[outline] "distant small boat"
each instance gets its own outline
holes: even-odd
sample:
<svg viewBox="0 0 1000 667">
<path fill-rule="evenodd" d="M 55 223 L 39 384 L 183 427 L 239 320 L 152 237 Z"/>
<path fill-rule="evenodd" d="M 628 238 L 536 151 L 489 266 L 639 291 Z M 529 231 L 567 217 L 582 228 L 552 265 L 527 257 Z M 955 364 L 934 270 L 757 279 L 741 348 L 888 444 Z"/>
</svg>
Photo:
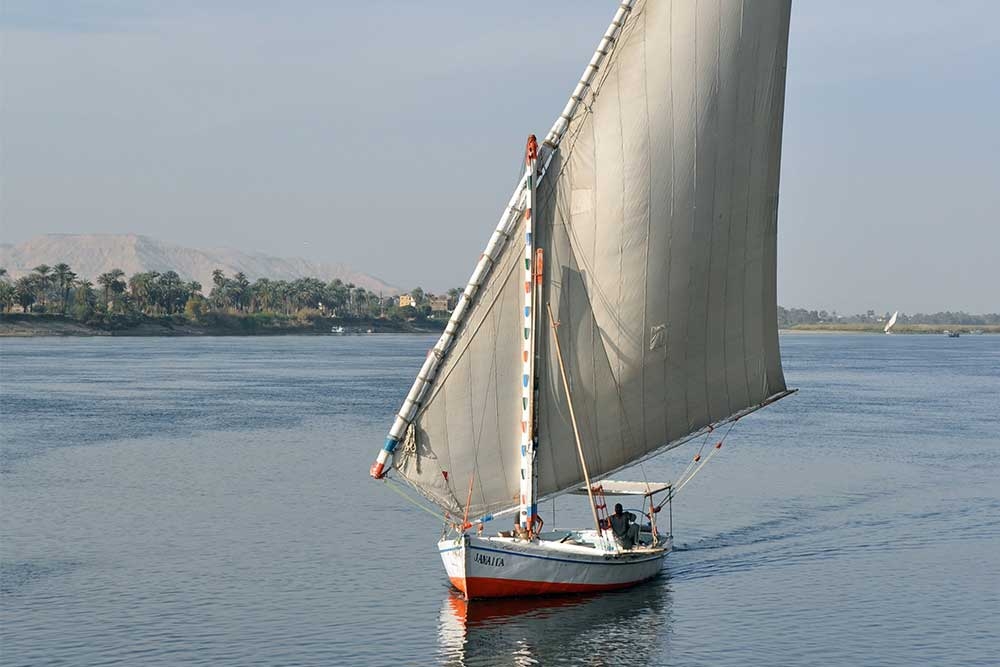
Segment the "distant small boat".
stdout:
<svg viewBox="0 0 1000 667">
<path fill-rule="evenodd" d="M 337 335 L 344 335 L 346 332 L 343 326 L 335 326 L 331 328 L 331 333 Z"/>
<path fill-rule="evenodd" d="M 949 337 L 953 338 L 957 338 L 960 337 L 960 332 L 956 331 L 953 332 L 949 330 L 945 330 L 943 333 Z"/>
<path fill-rule="evenodd" d="M 884 334 L 891 334 L 891 328 L 893 327 L 897 320 L 898 315 L 898 311 L 895 311 L 888 322 L 884 328 Z"/>
</svg>

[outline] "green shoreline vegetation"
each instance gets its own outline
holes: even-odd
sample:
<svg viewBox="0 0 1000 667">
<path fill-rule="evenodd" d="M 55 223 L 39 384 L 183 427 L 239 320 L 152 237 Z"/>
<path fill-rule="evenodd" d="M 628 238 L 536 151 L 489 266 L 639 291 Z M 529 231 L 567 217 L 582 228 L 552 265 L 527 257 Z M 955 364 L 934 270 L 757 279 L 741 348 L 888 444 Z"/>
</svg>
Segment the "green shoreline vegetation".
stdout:
<svg viewBox="0 0 1000 667">
<path fill-rule="evenodd" d="M 425 333 L 442 331 L 461 291 L 455 288 L 438 297 L 417 287 L 408 294 L 385 296 L 337 279 L 327 283 L 313 277 L 289 281 L 260 278 L 251 283 L 242 272 L 229 277 L 217 268 L 207 297 L 198 281 L 185 281 L 174 271 L 137 273 L 127 279 L 119 268 L 99 275 L 95 283 L 80 277 L 64 262 L 53 266 L 41 265 L 14 281 L 0 267 L 0 336 L 101 336 L 263 335 L 353 333 Z M 846 316 L 824 311 L 778 307 L 778 328 L 791 331 L 881 333 L 891 314 L 866 313 Z M 899 334 L 962 333 L 1000 333 L 1000 314 L 972 315 L 962 312 L 942 312 L 930 314 L 900 314 L 892 332 Z"/>
<path fill-rule="evenodd" d="M 328 334 L 337 329 L 345 333 L 374 332 L 422 333 L 442 330 L 460 291 L 452 288 L 445 297 L 428 294 L 418 287 L 407 294 L 387 297 L 337 279 L 328 283 L 312 277 L 289 281 L 261 278 L 251 283 L 242 272 L 228 277 L 218 268 L 213 274 L 213 284 L 206 297 L 199 282 L 182 280 L 175 271 L 137 273 L 127 279 L 119 268 L 99 275 L 94 283 L 78 276 L 65 262 L 51 266 L 41 265 L 14 281 L 9 281 L 6 270 L 0 267 L 0 336 L 83 335 L 233 335 Z"/>
<path fill-rule="evenodd" d="M 835 311 L 809 310 L 798 308 L 787 309 L 779 306 L 777 310 L 779 329 L 795 331 L 852 333 L 884 333 L 884 327 L 891 317 L 891 313 L 878 314 L 872 309 L 863 314 L 841 315 Z M 963 312 L 947 311 L 929 314 L 919 313 L 910 315 L 900 312 L 892 330 L 893 334 L 941 334 L 947 332 L 970 333 L 1000 333 L 1000 313 L 973 315 Z"/>
</svg>

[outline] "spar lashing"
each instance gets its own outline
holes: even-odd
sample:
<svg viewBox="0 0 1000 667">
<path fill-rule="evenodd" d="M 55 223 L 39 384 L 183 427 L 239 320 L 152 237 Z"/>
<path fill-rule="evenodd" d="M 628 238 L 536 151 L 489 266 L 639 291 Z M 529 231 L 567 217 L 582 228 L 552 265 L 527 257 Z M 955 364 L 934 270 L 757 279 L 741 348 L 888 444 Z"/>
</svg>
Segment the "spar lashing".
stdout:
<svg viewBox="0 0 1000 667">
<path fill-rule="evenodd" d="M 524 265 L 524 307 L 522 369 L 520 468 L 520 504 L 519 523 L 525 531 L 531 532 L 537 516 L 537 472 L 534 465 L 536 445 L 534 414 L 535 372 L 535 326 L 536 296 L 541 278 L 541 273 L 535 269 L 534 230 L 533 207 L 536 181 L 538 144 L 535 135 L 529 135 L 525 152 Z"/>
</svg>

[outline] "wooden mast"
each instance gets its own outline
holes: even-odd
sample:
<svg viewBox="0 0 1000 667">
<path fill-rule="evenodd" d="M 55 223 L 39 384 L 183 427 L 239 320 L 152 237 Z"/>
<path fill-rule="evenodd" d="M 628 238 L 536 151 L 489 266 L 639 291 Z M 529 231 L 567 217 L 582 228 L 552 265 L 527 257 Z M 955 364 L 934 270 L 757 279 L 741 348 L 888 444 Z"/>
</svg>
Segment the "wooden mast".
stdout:
<svg viewBox="0 0 1000 667">
<path fill-rule="evenodd" d="M 534 218 L 533 213 L 538 145 L 535 135 L 530 135 L 527 141 L 525 158 L 524 261 L 524 275 L 522 375 L 522 411 L 521 422 L 522 434 L 520 446 L 520 502 L 519 524 L 531 537 L 537 512 L 537 490 L 535 464 L 534 403 L 535 374 L 534 370 L 536 337 L 535 332 L 535 284 L 533 267 L 534 257 Z"/>
<path fill-rule="evenodd" d="M 561 377 L 566 396 L 579 458 L 587 488 L 593 517 L 598 536 L 603 534 L 595 503 L 593 490 L 582 446 L 565 369 L 561 352 L 557 329 L 558 325 L 552 314 L 551 305 L 547 303 L 546 305 L 553 335 Z"/>
</svg>

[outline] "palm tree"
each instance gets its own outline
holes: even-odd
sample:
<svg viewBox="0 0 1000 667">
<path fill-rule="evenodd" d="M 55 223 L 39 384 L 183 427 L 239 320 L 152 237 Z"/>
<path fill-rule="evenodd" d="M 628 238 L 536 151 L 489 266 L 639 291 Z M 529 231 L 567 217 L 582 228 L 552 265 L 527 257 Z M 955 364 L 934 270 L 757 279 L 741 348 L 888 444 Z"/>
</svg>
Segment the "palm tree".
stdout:
<svg viewBox="0 0 1000 667">
<path fill-rule="evenodd" d="M 14 287 L 5 281 L 0 280 L 0 312 L 9 311 L 13 304 L 15 293 Z"/>
<path fill-rule="evenodd" d="M 154 288 L 154 283 L 155 279 L 159 274 L 155 272 L 141 272 L 135 274 L 129 278 L 128 283 L 129 291 L 136 303 L 136 307 L 143 312 L 151 305 L 151 294 Z"/>
<path fill-rule="evenodd" d="M 365 315 L 364 310 L 366 309 L 368 298 L 368 294 L 366 289 L 360 286 L 353 289 L 354 297 L 353 301 L 356 309 L 355 316 L 362 317 Z"/>
<path fill-rule="evenodd" d="M 195 299 L 201 300 L 200 291 L 201 293 L 202 285 L 197 281 L 190 281 L 183 284 L 181 288 L 182 292 L 182 297 L 183 303 L 180 310 L 184 310 L 190 300 Z"/>
<path fill-rule="evenodd" d="M 63 315 L 67 309 L 70 288 L 76 275 L 66 263 L 58 263 L 52 270 L 52 276 L 59 288 Z"/>
<path fill-rule="evenodd" d="M 74 314 L 77 319 L 88 319 L 92 313 L 97 301 L 96 295 L 93 290 L 94 284 L 85 278 L 76 282 L 76 287 L 74 295 L 74 299 L 77 309 Z"/>
<path fill-rule="evenodd" d="M 215 269 L 212 274 L 212 278 L 214 286 L 209 295 L 209 299 L 214 307 L 220 310 L 225 308 L 229 304 L 230 294 L 229 284 L 232 282 L 227 279 L 221 269 Z"/>
<path fill-rule="evenodd" d="M 231 299 L 234 307 L 239 311 L 245 310 L 249 299 L 249 289 L 250 283 L 246 276 L 243 272 L 237 272 L 234 276 L 231 282 Z"/>
<path fill-rule="evenodd" d="M 173 271 L 167 271 L 161 275 L 159 280 L 160 302 L 168 314 L 172 314 L 179 310 L 183 310 L 183 304 L 181 303 L 183 292 L 183 282 L 178 274 Z"/>
<path fill-rule="evenodd" d="M 24 312 L 30 312 L 30 308 L 36 302 L 36 289 L 35 282 L 31 276 L 24 276 L 16 281 L 14 288 L 14 297 L 17 302 L 22 308 Z"/>
<path fill-rule="evenodd" d="M 125 283 L 121 280 L 125 274 L 121 269 L 115 268 L 98 276 L 97 281 L 104 289 L 104 304 L 110 304 L 113 309 L 111 297 L 112 291 L 116 295 L 124 291 L 125 287 Z"/>
<path fill-rule="evenodd" d="M 268 278 L 258 278 L 250 287 L 250 308 L 251 312 L 257 312 L 272 311 L 274 307 L 274 285 Z"/>
<path fill-rule="evenodd" d="M 339 279 L 335 279 L 328 285 L 326 300 L 330 305 L 335 314 L 342 316 L 347 308 L 350 298 L 349 288 Z"/>
<path fill-rule="evenodd" d="M 275 282 L 271 287 L 276 302 L 280 302 L 282 309 L 282 313 L 286 315 L 290 314 L 291 299 L 292 291 L 287 281 L 280 280 Z"/>
<path fill-rule="evenodd" d="M 458 288 L 450 288 L 447 293 L 450 307 L 454 308 L 457 304 L 459 297 L 462 292 L 462 290 Z"/>
<path fill-rule="evenodd" d="M 46 303 L 46 295 L 52 281 L 51 271 L 51 267 L 45 264 L 37 265 L 33 270 L 36 275 L 35 279 L 36 291 L 36 299 L 39 301 L 40 305 L 44 307 Z"/>
</svg>

